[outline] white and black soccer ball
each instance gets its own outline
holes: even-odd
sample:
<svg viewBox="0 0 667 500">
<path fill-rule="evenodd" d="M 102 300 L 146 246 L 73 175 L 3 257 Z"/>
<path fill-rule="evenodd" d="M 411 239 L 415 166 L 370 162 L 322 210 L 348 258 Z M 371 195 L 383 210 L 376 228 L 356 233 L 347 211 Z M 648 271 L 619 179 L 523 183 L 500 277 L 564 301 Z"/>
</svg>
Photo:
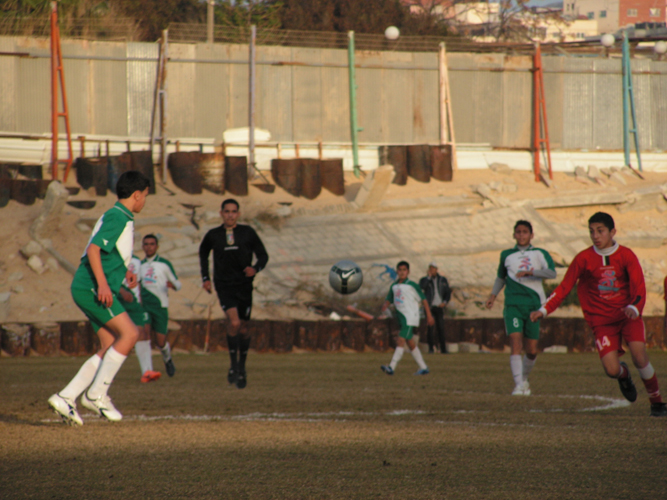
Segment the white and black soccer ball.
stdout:
<svg viewBox="0 0 667 500">
<path fill-rule="evenodd" d="M 361 268 L 355 263 L 349 260 L 342 260 L 333 265 L 329 274 L 329 283 L 334 290 L 342 294 L 350 294 L 356 292 L 361 286 L 363 282 L 363 276 Z"/>
</svg>

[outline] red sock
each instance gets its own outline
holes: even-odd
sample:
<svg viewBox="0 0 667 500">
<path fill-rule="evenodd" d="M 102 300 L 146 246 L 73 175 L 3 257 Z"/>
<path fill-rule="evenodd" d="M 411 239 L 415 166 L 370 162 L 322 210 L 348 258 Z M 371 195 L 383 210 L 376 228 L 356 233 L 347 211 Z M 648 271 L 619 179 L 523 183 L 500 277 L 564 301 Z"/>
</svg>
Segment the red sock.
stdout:
<svg viewBox="0 0 667 500">
<path fill-rule="evenodd" d="M 649 379 L 642 379 L 647 391 L 649 398 L 650 403 L 658 403 L 662 402 L 662 398 L 661 398 L 657 376 L 655 374 Z"/>
</svg>

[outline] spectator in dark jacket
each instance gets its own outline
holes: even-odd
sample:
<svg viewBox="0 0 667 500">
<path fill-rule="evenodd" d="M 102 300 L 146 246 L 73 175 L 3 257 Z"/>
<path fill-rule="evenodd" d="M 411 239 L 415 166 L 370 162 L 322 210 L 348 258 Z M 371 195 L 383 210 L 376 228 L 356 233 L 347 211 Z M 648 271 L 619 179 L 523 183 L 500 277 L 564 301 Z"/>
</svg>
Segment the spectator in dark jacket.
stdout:
<svg viewBox="0 0 667 500">
<path fill-rule="evenodd" d="M 444 310 L 451 297 L 451 290 L 446 278 L 438 274 L 438 266 L 436 262 L 430 262 L 427 275 L 420 280 L 419 284 L 425 295 L 431 310 L 432 315 L 435 320 L 435 325 L 428 327 L 428 337 L 429 353 L 434 353 L 436 342 L 435 336 L 436 332 L 441 354 L 446 354 L 446 349 L 444 323 Z"/>
</svg>

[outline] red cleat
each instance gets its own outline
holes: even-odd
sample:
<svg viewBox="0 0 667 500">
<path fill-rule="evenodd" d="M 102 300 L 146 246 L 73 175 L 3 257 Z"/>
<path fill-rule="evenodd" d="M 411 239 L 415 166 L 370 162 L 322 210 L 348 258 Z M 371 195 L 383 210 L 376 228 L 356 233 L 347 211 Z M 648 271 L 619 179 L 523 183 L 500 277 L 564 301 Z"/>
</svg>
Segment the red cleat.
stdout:
<svg viewBox="0 0 667 500">
<path fill-rule="evenodd" d="M 147 370 L 142 376 L 141 379 L 141 383 L 146 383 L 158 380 L 161 377 L 161 373 L 159 372 Z"/>
</svg>

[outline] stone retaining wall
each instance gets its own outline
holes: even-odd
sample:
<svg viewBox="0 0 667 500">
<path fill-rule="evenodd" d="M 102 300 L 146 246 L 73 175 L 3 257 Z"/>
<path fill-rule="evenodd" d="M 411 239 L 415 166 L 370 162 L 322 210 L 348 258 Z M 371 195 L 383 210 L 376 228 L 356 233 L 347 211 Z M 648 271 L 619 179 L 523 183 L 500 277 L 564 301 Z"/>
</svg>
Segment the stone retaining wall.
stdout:
<svg viewBox="0 0 667 500">
<path fill-rule="evenodd" d="M 295 321 L 254 320 L 247 323 L 253 337 L 251 348 L 258 352 L 288 353 L 300 350 L 331 352 L 341 351 L 354 352 L 374 351 L 381 352 L 394 348 L 399 329 L 394 320 Z M 2 357 L 77 355 L 90 355 L 99 348 L 99 342 L 88 321 L 75 322 L 20 324 L 5 324 L 0 326 Z M 468 343 L 475 344 L 486 350 L 500 351 L 508 344 L 502 318 L 482 318 L 478 319 L 446 319 L 446 339 L 448 343 Z M 548 318 L 541 322 L 540 350 L 555 345 L 567 346 L 568 352 L 591 352 L 595 350 L 594 339 L 588 326 L 582 318 Z M 190 352 L 203 350 L 206 342 L 207 329 L 209 333 L 208 351 L 213 352 L 227 350 L 225 320 L 212 320 L 209 327 L 207 320 L 179 320 L 180 330 L 169 331 L 169 339 L 173 349 Z M 645 317 L 647 344 L 650 349 L 667 350 L 664 317 Z M 418 329 L 420 341 L 426 343 L 426 325 L 422 324 Z"/>
</svg>

